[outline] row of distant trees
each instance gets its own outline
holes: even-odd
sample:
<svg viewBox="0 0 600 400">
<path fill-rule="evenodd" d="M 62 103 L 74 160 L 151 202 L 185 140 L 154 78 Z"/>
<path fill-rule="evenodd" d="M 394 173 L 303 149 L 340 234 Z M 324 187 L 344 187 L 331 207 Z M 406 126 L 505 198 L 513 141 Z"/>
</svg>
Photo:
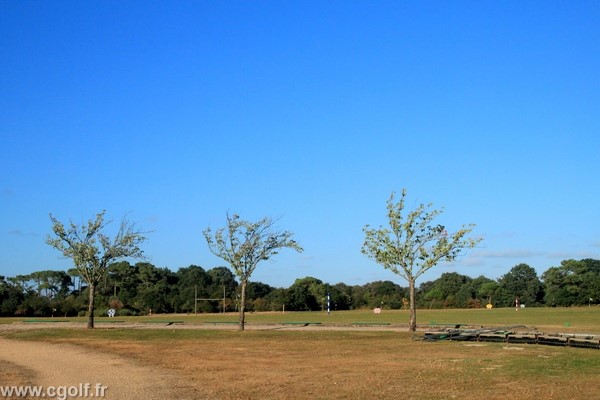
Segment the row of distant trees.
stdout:
<svg viewBox="0 0 600 400">
<path fill-rule="evenodd" d="M 516 298 L 528 307 L 543 306 L 576 306 L 596 304 L 600 298 L 600 259 L 564 260 L 560 266 L 550 268 L 540 276 L 528 264 L 518 264 L 496 281 L 482 276 L 475 278 L 456 273 L 444 273 L 436 280 L 424 282 L 417 288 L 416 301 L 419 308 L 480 308 L 491 302 L 496 307 L 512 307 Z M 168 268 L 159 268 L 147 262 L 131 263 L 123 261 L 111 264 L 106 275 L 96 289 L 96 315 L 105 315 L 109 308 L 117 309 L 118 315 L 143 315 L 153 313 L 229 312 L 238 310 L 240 287 L 235 275 L 227 267 L 218 267 L 207 270 L 195 265 L 173 271 Z M 261 282 L 250 282 L 246 290 L 246 310 L 251 311 L 313 311 L 326 309 L 328 293 L 332 310 L 369 309 L 376 307 L 391 309 L 408 308 L 409 289 L 390 281 L 379 281 L 362 285 L 330 284 L 313 277 L 298 278 L 289 288 L 277 288 Z M 88 287 L 75 269 L 67 271 L 46 270 L 13 277 L 0 277 L 0 316 L 84 316 L 88 308 Z"/>
<path fill-rule="evenodd" d="M 468 224 L 454 232 L 449 232 L 443 225 L 435 224 L 434 219 L 443 212 L 432 208 L 432 204 L 421 204 L 411 211 L 404 211 L 406 190 L 403 190 L 397 203 L 393 192 L 387 203 L 388 227 L 381 226 L 374 228 L 369 225 L 364 225 L 365 240 L 360 252 L 408 282 L 409 330 L 414 333 L 416 329 L 416 283 L 418 278 L 442 260 L 449 262 L 453 261 L 466 250 L 474 247 L 483 239 L 468 237 L 475 225 Z M 124 217 L 115 235 L 109 235 L 105 230 L 110 221 L 105 220 L 105 209 L 85 224 L 64 224 L 51 215 L 53 233 L 46 238 L 46 243 L 74 262 L 76 274 L 87 283 L 88 306 L 88 328 L 93 330 L 97 292 L 107 279 L 110 265 L 124 259 L 146 260 L 140 245 L 147 239 L 142 231 Z M 302 252 L 304 248 L 295 240 L 292 231 L 281 231 L 275 225 L 276 221 L 269 217 L 262 218 L 257 221 L 248 221 L 228 212 L 226 216 L 226 226 L 213 230 L 209 227 L 202 231 L 209 251 L 225 262 L 237 279 L 240 288 L 236 292 L 236 307 L 239 312 L 239 330 L 244 330 L 246 305 L 250 311 L 250 278 L 259 263 L 269 260 L 284 248 Z M 280 292 L 277 298 L 283 309 L 288 302 L 297 309 L 296 290 Z M 223 310 L 227 309 L 225 285 L 224 288 Z M 335 309 L 345 296 L 340 296 L 334 304 Z M 197 308 L 197 286 L 195 285 L 195 311 Z M 116 305 L 120 305 L 120 299 L 116 298 L 111 301 Z M 328 305 L 331 291 L 327 290 Z M 406 302 L 404 296 L 402 300 L 404 306 Z"/>
<path fill-rule="evenodd" d="M 441 282 L 428 283 L 432 290 L 421 289 L 423 296 L 417 299 L 416 282 L 422 275 L 442 261 L 451 262 L 482 241 L 481 237 L 469 237 L 475 224 L 468 224 L 453 232 L 434 222 L 443 210 L 432 208 L 432 204 L 420 204 L 411 210 L 405 210 L 406 191 L 404 188 L 397 202 L 393 191 L 387 202 L 388 225 L 375 228 L 367 224 L 363 229 L 365 237 L 361 252 L 408 283 L 408 301 L 405 288 L 394 287 L 394 295 L 385 299 L 381 296 L 380 306 L 388 305 L 395 308 L 394 303 L 401 299 L 402 305 L 410 310 L 409 329 L 414 334 L 416 327 L 416 310 L 422 300 L 430 300 L 432 308 L 437 300 L 447 305 L 481 307 L 481 295 L 488 294 L 490 304 L 493 296 L 501 298 L 500 303 L 506 303 L 507 298 L 516 298 L 515 303 L 532 301 L 533 306 L 539 304 L 544 295 L 535 272 L 528 265 L 518 265 L 511 273 L 529 276 L 531 270 L 536 279 L 524 281 L 533 286 L 522 289 L 522 282 L 511 288 L 503 283 L 505 276 L 496 285 L 483 277 L 474 280 L 465 276 L 442 276 Z M 331 285 L 310 277 L 298 280 L 288 289 L 276 289 L 260 283 L 250 286 L 250 279 L 258 264 L 268 260 L 283 249 L 304 250 L 289 231 L 281 231 L 275 227 L 275 220 L 265 217 L 254 222 L 242 219 L 236 214 L 227 213 L 226 226 L 213 230 L 209 227 L 202 232 L 210 252 L 225 262 L 232 272 L 232 281 L 236 283 L 234 303 L 239 313 L 239 330 L 244 330 L 245 310 L 275 309 L 279 306 L 293 310 L 323 308 L 326 297 L 328 306 L 333 299 L 334 310 L 361 307 L 363 301 L 372 306 L 372 300 L 360 295 L 361 289 L 341 284 Z M 46 243 L 74 262 L 74 274 L 85 282 L 88 301 L 88 328 L 93 329 L 97 297 L 106 295 L 112 265 L 123 259 L 146 260 L 141 246 L 146 239 L 145 233 L 124 217 L 115 235 L 110 235 L 104 230 L 110 221 L 105 220 L 105 210 L 85 224 L 78 225 L 72 222 L 64 224 L 51 215 L 52 233 L 46 239 Z M 179 284 L 181 270 L 172 275 L 167 268 L 160 280 L 147 280 L 140 271 L 135 299 L 124 303 L 117 293 L 117 282 L 111 282 L 114 289 L 113 297 L 108 299 L 109 306 L 124 313 L 135 312 L 154 312 L 185 311 L 188 287 Z M 7 293 L 9 306 L 18 303 L 18 295 L 30 297 L 28 292 L 21 288 L 3 284 L 1 289 Z M 558 268 L 554 277 L 559 282 L 557 288 L 549 285 L 548 290 L 561 294 L 572 271 Z M 53 314 L 78 308 L 75 303 L 82 294 L 81 288 L 66 300 L 66 305 L 60 309 L 50 305 Z M 215 298 L 198 298 L 198 285 L 194 284 L 194 312 L 198 307 L 197 302 L 219 301 Z M 448 295 L 447 285 L 455 281 L 463 282 L 459 292 Z M 227 285 L 223 283 L 223 313 L 227 310 Z M 43 289 L 38 286 L 36 301 L 49 302 L 39 295 Z M 150 264 L 144 263 L 138 269 L 157 269 Z M 130 268 L 126 268 L 122 281 L 131 277 Z M 29 307 L 21 307 L 23 313 L 29 313 Z M 552 304 L 563 303 L 553 298 Z M 45 270 L 40 276 L 52 274 Z"/>
</svg>

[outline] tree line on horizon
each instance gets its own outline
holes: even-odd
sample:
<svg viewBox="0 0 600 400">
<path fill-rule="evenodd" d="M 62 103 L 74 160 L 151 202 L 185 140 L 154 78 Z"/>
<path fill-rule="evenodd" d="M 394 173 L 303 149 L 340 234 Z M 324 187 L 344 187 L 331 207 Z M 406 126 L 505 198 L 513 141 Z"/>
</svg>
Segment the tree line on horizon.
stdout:
<svg viewBox="0 0 600 400">
<path fill-rule="evenodd" d="M 475 225 L 467 224 L 455 231 L 448 231 L 445 226 L 433 221 L 444 211 L 422 203 L 412 210 L 405 210 L 406 189 L 403 189 L 397 202 L 393 191 L 387 202 L 388 226 L 373 227 L 368 224 L 363 227 L 365 238 L 361 251 L 366 256 L 405 280 L 408 284 L 408 300 L 402 297 L 403 307 L 408 303 L 409 312 L 409 331 L 416 332 L 416 281 L 427 271 L 442 261 L 450 262 L 482 241 L 482 237 L 469 237 Z M 72 259 L 78 276 L 87 284 L 88 304 L 88 329 L 94 329 L 97 291 L 107 278 L 110 264 L 125 259 L 146 260 L 141 246 L 146 240 L 146 234 L 124 216 L 115 235 L 106 234 L 105 228 L 111 221 L 105 219 L 106 209 L 85 224 L 63 223 L 50 214 L 53 233 L 47 236 L 46 243 L 58 251 L 66 258 Z M 249 292 L 252 274 L 259 264 L 270 259 L 284 249 L 304 252 L 303 247 L 293 238 L 295 233 L 275 227 L 277 221 L 267 216 L 255 221 L 243 220 L 238 214 L 227 212 L 225 226 L 214 229 L 207 227 L 203 232 L 209 251 L 225 262 L 237 279 L 238 285 L 235 304 L 239 315 L 239 330 L 244 331 L 246 306 L 252 299 Z M 197 285 L 195 285 L 194 311 L 197 310 Z M 111 314 L 120 303 L 120 299 L 114 299 Z M 226 309 L 226 290 L 224 285 L 223 313 Z M 284 310 L 289 297 L 279 302 Z M 331 291 L 327 290 L 327 302 L 329 308 Z M 334 302 L 334 308 L 338 308 L 338 302 Z M 209 302 L 216 299 L 201 299 Z"/>
<path fill-rule="evenodd" d="M 495 280 L 481 276 L 474 278 L 454 272 L 443 273 L 438 279 L 421 283 L 416 292 L 417 308 L 481 308 L 490 303 L 495 307 L 512 307 L 517 297 L 525 307 L 564 307 L 597 304 L 600 297 L 600 259 L 563 260 L 560 266 L 548 268 L 540 277 L 533 268 L 523 263 L 516 265 L 507 273 Z M 221 266 L 206 270 L 199 266 L 193 265 L 173 271 L 168 268 L 159 268 L 147 262 L 130 263 L 123 261 L 110 264 L 106 275 L 96 289 L 97 303 L 96 316 L 107 316 L 107 309 L 115 309 L 118 315 L 145 315 L 157 313 L 197 313 L 234 312 L 240 307 L 240 284 L 231 270 Z M 274 287 L 262 282 L 250 282 L 246 290 L 246 311 L 312 311 L 325 310 L 329 296 L 331 310 L 371 309 L 377 307 L 388 309 L 408 309 L 409 289 L 388 280 L 371 282 L 363 285 L 350 285 L 343 283 L 330 284 L 313 277 L 298 278 L 288 288 Z M 0 315 L 28 317 L 69 317 L 86 315 L 89 289 L 75 268 L 67 271 L 44 270 L 12 277 L 0 276 Z"/>
<path fill-rule="evenodd" d="M 417 280 L 441 261 L 451 262 L 480 243 L 484 237 L 470 237 L 475 224 L 466 224 L 454 231 L 449 231 L 444 225 L 434 222 L 444 209 L 434 209 L 432 203 L 420 203 L 410 211 L 405 209 L 406 188 L 397 199 L 393 191 L 386 204 L 388 224 L 375 227 L 368 224 L 363 227 L 364 238 L 361 253 L 409 283 L 406 289 L 387 280 L 376 284 L 391 284 L 393 295 L 380 296 L 380 306 L 388 305 L 393 309 L 400 299 L 403 308 L 409 308 L 409 331 L 416 332 L 417 309 L 424 300 L 431 300 L 430 309 L 438 299 L 446 306 L 454 302 L 458 306 L 481 307 L 481 295 L 490 295 L 486 307 L 491 306 L 493 296 L 503 304 L 510 298 L 518 305 L 531 300 L 533 305 L 538 305 L 542 296 L 541 283 L 534 270 L 524 263 L 519 265 L 509 272 L 530 285 L 524 290 L 522 284 L 506 285 L 506 275 L 496 283 L 482 276 L 474 280 L 465 276 L 442 275 L 441 283 L 436 280 L 430 290 L 418 289 L 424 295 L 417 298 Z M 288 290 L 250 281 L 252 274 L 259 264 L 270 259 L 284 249 L 302 252 L 303 248 L 294 238 L 293 232 L 276 228 L 277 221 L 267 216 L 255 221 L 243 220 L 238 214 L 227 212 L 225 226 L 215 229 L 207 228 L 202 232 L 209 251 L 226 263 L 235 286 L 233 302 L 239 315 L 239 330 L 244 331 L 246 311 L 269 309 L 307 310 L 323 309 L 326 298 L 328 309 L 332 299 L 334 310 L 362 307 L 361 300 L 372 306 L 372 300 L 367 302 L 358 289 L 341 283 L 332 286 L 312 277 L 298 279 Z M 105 301 L 107 283 L 111 266 L 119 261 L 128 259 L 147 260 L 141 246 L 147 240 L 146 234 L 124 216 L 115 234 L 109 234 L 104 230 L 111 221 L 105 219 L 106 209 L 84 224 L 63 223 L 50 214 L 52 233 L 46 237 L 46 243 L 74 262 L 74 275 L 86 284 L 88 329 L 94 329 L 94 318 L 97 313 L 96 300 Z M 117 293 L 117 283 L 113 282 L 114 294 L 108 301 L 111 313 L 116 309 L 123 313 L 146 313 L 159 312 L 180 312 L 186 308 L 183 292 L 189 291 L 189 287 L 179 285 L 179 272 L 170 275 L 165 268 L 162 280 L 138 279 L 146 285 L 136 285 L 136 301 L 124 301 Z M 449 284 L 457 280 L 472 287 L 461 294 L 445 296 Z M 198 298 L 198 284 L 194 283 L 194 313 L 198 308 L 198 302 L 220 301 L 217 297 Z M 556 273 L 561 290 L 571 271 Z M 222 311 L 227 312 L 227 285 L 222 282 L 223 294 Z M 47 275 L 52 276 L 51 271 L 42 271 L 34 282 Z M 4 290 L 10 285 L 2 284 L 3 292 L 17 294 L 18 290 Z M 552 297 L 552 304 L 572 300 Z M 146 262 L 137 265 L 155 267 Z M 66 275 L 53 278 L 58 282 Z M 130 274 L 131 268 L 126 268 L 125 275 Z M 52 306 L 52 315 L 59 310 Z M 75 302 L 76 296 L 71 296 L 69 301 Z M 533 273 L 534 279 L 522 279 L 529 277 Z M 41 290 L 38 284 L 38 299 Z M 157 284 L 162 289 L 155 291 Z"/>
</svg>

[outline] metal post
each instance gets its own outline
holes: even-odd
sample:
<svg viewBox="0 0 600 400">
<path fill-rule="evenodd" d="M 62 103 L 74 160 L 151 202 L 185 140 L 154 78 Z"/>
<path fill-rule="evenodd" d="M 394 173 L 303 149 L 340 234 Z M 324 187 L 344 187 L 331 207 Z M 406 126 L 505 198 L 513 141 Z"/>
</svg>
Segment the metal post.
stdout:
<svg viewBox="0 0 600 400">
<path fill-rule="evenodd" d="M 194 314 L 197 315 L 197 285 L 195 285 L 195 289 L 194 302 Z"/>
<path fill-rule="evenodd" d="M 327 314 L 330 315 L 330 294 L 331 293 L 327 292 Z"/>
</svg>

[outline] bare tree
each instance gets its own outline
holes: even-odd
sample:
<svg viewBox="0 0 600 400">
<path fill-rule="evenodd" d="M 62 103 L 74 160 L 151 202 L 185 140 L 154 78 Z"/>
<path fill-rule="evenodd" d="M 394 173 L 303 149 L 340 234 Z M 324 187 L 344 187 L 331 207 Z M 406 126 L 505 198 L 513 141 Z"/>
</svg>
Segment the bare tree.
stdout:
<svg viewBox="0 0 600 400">
<path fill-rule="evenodd" d="M 66 227 L 50 214 L 54 236 L 48 235 L 46 239 L 46 243 L 61 252 L 65 258 L 71 258 L 79 275 L 88 285 L 89 294 L 88 317 L 87 328 L 94 328 L 95 290 L 100 281 L 105 277 L 109 264 L 119 259 L 128 257 L 142 259 L 143 253 L 139 246 L 146 239 L 143 233 L 136 229 L 134 224 L 123 218 L 115 236 L 111 238 L 103 232 L 107 225 L 111 222 L 104 219 L 106 211 L 96 214 L 95 220 L 90 220 L 85 224 L 77 225 L 71 222 Z"/>
<path fill-rule="evenodd" d="M 250 222 L 243 220 L 236 214 L 231 215 L 227 213 L 226 227 L 218 229 L 213 233 L 209 227 L 203 233 L 209 248 L 213 254 L 227 262 L 240 281 L 239 330 L 244 330 L 245 318 L 246 288 L 251 276 L 259 262 L 268 260 L 283 248 L 291 248 L 301 253 L 304 249 L 292 238 L 293 233 L 286 231 L 281 232 L 274 229 L 275 221 L 267 217 L 263 218 L 256 222 Z"/>
<path fill-rule="evenodd" d="M 455 233 L 448 233 L 443 225 L 433 223 L 434 219 L 443 212 L 432 208 L 432 204 L 421 204 L 412 211 L 404 213 L 406 190 L 403 190 L 399 201 L 395 204 L 393 192 L 387 203 L 387 214 L 389 222 L 389 228 L 381 227 L 373 230 L 368 224 L 363 228 L 365 239 L 362 249 L 362 253 L 406 280 L 409 284 L 410 302 L 410 312 L 409 331 L 416 332 L 416 322 L 415 283 L 418 278 L 441 261 L 453 261 L 467 249 L 475 247 L 482 239 L 474 239 L 465 237 L 475 228 L 474 224 L 465 225 Z"/>
</svg>

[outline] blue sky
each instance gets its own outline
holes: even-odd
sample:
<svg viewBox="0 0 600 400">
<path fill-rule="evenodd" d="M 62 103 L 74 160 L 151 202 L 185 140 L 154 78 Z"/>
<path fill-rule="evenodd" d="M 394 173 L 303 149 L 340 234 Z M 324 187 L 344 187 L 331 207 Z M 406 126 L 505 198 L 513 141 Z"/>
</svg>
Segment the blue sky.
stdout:
<svg viewBox="0 0 600 400">
<path fill-rule="evenodd" d="M 523 262 L 542 272 L 566 259 L 600 258 L 600 113 L 600 8 L 596 2 L 395 1 L 282 1 L 74 2 L 0 1 L 0 274 L 12 276 L 44 269 L 68 269 L 72 264 L 43 242 L 50 229 L 49 212 L 62 221 L 84 222 L 105 208 L 116 224 L 125 215 L 151 233 L 144 249 L 153 265 L 175 269 L 195 264 L 208 269 L 223 264 L 208 251 L 201 231 L 223 226 L 227 210 L 252 220 L 267 216 L 280 218 L 279 228 L 293 231 L 305 249 L 304 253 L 284 252 L 258 268 L 252 279 L 283 287 L 300 277 L 313 276 L 330 283 L 362 284 L 384 278 L 405 283 L 361 254 L 364 224 L 385 224 L 385 203 L 392 191 L 408 190 L 407 206 L 430 202 L 445 211 L 437 221 L 454 230 L 467 223 L 477 223 L 474 233 L 485 241 L 455 263 L 439 265 L 420 280 L 436 279 L 443 271 L 496 278 Z"/>
</svg>

